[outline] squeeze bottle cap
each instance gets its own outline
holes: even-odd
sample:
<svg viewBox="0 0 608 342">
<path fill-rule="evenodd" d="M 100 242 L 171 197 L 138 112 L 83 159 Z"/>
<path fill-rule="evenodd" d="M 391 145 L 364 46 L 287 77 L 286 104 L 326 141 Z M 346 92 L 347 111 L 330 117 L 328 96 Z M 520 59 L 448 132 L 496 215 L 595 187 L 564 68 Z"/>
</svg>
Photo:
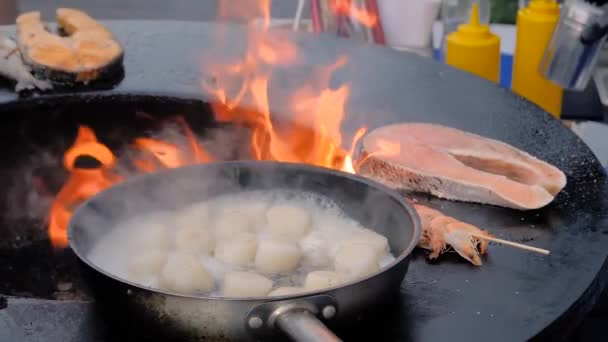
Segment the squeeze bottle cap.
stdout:
<svg viewBox="0 0 608 342">
<path fill-rule="evenodd" d="M 460 25 L 456 31 L 449 34 L 446 39 L 446 63 L 490 80 L 494 82 L 498 82 L 500 73 L 500 38 L 491 32 L 489 25 L 480 23 L 479 16 L 479 3 L 472 3 L 471 14 L 468 23 Z"/>
<path fill-rule="evenodd" d="M 527 9 L 533 13 L 538 14 L 559 15 L 559 6 L 556 0 L 531 0 L 529 4 Z"/>
<path fill-rule="evenodd" d="M 489 26 L 481 24 L 479 18 L 479 6 L 477 2 L 473 2 L 471 10 L 471 15 L 468 23 L 462 24 L 459 26 L 457 31 L 458 39 L 463 40 L 469 41 L 491 39 L 495 36 L 490 32 Z"/>
</svg>

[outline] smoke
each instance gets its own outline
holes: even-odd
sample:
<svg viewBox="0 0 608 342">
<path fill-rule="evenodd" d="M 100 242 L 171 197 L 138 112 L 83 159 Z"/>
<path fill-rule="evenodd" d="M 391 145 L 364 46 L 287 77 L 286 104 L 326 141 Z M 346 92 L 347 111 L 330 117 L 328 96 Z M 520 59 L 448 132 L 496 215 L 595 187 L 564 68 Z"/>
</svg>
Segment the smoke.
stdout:
<svg viewBox="0 0 608 342">
<path fill-rule="evenodd" d="M 312 193 L 334 203 L 351 217 L 365 226 L 378 231 L 385 235 L 401 234 L 394 231 L 406 230 L 411 221 L 401 206 L 402 200 L 399 194 L 362 177 L 324 168 L 294 163 L 285 163 L 265 161 L 240 161 L 206 164 L 165 171 L 135 179 L 117 186 L 108 192 L 108 196 L 100 199 L 95 208 L 114 220 L 118 217 L 128 218 L 146 213 L 156 213 L 183 208 L 192 204 L 228 194 L 252 191 L 279 191 L 296 195 L 300 193 Z"/>
<path fill-rule="evenodd" d="M 57 184 L 56 179 L 65 177 L 65 172 L 62 172 L 62 158 L 56 156 L 50 151 L 41 150 L 26 157 L 26 159 L 20 163 L 13 164 L 10 170 L 10 174 L 4 179 L 11 179 L 11 185 L 8 187 L 4 201 L 5 210 L 2 211 L 4 218 L 10 220 L 40 220 L 44 219 L 54 196 L 53 189 Z M 56 171 L 49 171 L 53 169 Z"/>
</svg>

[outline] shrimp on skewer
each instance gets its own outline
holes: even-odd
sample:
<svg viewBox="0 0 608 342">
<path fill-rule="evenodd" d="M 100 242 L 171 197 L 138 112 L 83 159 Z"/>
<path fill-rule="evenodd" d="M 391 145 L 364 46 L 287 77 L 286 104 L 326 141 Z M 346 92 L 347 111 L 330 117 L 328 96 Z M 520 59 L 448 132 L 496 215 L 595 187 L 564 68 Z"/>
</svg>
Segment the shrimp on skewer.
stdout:
<svg viewBox="0 0 608 342">
<path fill-rule="evenodd" d="M 441 212 L 413 202 L 409 201 L 414 207 L 418 213 L 421 221 L 422 234 L 418 246 L 430 251 L 429 259 L 436 259 L 451 248 L 457 252 L 460 256 L 477 266 L 482 265 L 481 256 L 487 253 L 487 240 L 477 238 L 471 234 L 480 235 L 491 236 L 487 230 L 482 230 L 477 227 L 441 213 Z"/>
</svg>

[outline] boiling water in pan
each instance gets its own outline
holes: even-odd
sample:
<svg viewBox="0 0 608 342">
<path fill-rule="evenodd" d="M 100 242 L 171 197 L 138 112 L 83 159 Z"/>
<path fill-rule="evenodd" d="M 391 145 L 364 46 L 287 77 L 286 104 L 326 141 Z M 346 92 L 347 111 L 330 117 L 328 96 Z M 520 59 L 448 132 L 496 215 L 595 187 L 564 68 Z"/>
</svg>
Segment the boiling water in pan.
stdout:
<svg viewBox="0 0 608 342">
<path fill-rule="evenodd" d="M 179 293 L 235 297 L 290 294 L 326 288 L 369 275 L 390 264 L 395 259 L 389 250 L 386 238 L 364 227 L 349 217 L 334 203 L 328 199 L 312 193 L 296 194 L 278 191 L 268 192 L 253 191 L 222 196 L 178 210 L 142 215 L 120 223 L 92 249 L 88 259 L 103 269 L 121 278 L 147 286 Z"/>
</svg>

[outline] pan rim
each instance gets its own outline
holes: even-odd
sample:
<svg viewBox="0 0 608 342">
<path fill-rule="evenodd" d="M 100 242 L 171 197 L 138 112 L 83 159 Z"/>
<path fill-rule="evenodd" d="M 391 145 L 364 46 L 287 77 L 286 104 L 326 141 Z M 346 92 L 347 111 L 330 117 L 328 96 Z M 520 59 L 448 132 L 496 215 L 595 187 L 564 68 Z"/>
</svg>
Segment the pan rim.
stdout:
<svg viewBox="0 0 608 342">
<path fill-rule="evenodd" d="M 312 172 L 329 174 L 340 177 L 344 177 L 356 182 L 362 183 L 385 193 L 400 206 L 405 209 L 412 221 L 412 238 L 402 252 L 390 263 L 378 271 L 368 276 L 349 281 L 340 285 L 325 288 L 318 290 L 301 292 L 296 294 L 279 296 L 261 296 L 239 297 L 210 296 L 186 294 L 154 288 L 123 279 L 92 262 L 78 247 L 73 241 L 74 227 L 72 218 L 68 223 L 68 246 L 82 262 L 97 272 L 120 283 L 156 294 L 187 299 L 216 301 L 257 302 L 283 301 L 325 294 L 328 292 L 349 287 L 356 284 L 367 281 L 393 269 L 410 256 L 421 238 L 421 222 L 418 214 L 412 205 L 406 201 L 404 197 L 396 191 L 380 183 L 365 177 L 338 170 L 308 164 L 274 161 L 240 160 L 232 161 L 218 161 L 186 166 L 174 169 L 169 169 L 147 174 L 137 175 L 129 178 L 128 182 L 120 183 L 100 192 L 81 203 L 71 217 L 76 217 L 78 212 L 84 208 L 91 202 L 96 200 L 100 195 L 114 191 L 120 187 L 129 186 L 130 183 L 140 181 L 145 178 L 156 177 L 163 174 L 172 173 L 177 170 L 195 169 L 207 166 L 215 167 L 232 166 L 238 166 L 247 167 L 251 165 L 266 165 L 270 167 L 306 169 Z"/>
</svg>

